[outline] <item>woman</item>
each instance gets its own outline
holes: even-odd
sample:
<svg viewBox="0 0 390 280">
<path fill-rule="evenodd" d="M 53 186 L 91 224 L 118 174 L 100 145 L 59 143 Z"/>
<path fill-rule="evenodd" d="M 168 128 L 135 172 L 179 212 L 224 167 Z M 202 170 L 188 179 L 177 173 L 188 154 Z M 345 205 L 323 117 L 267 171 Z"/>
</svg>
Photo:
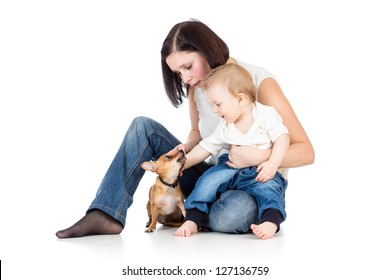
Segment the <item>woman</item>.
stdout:
<svg viewBox="0 0 390 280">
<path fill-rule="evenodd" d="M 172 104 L 176 107 L 180 106 L 184 98 L 188 98 L 191 124 L 191 128 L 186 143 L 182 143 L 160 124 L 153 120 L 143 117 L 135 118 L 129 128 L 120 148 L 101 183 L 96 196 L 85 216 L 70 228 L 57 232 L 57 237 L 61 238 L 78 237 L 95 234 L 119 234 L 125 226 L 127 210 L 133 202 L 133 196 L 144 173 L 139 163 L 155 158 L 164 153 L 181 149 L 188 152 L 199 143 L 201 139 L 211 134 L 219 120 L 202 93 L 202 80 L 211 69 L 226 63 L 238 63 L 251 73 L 257 88 L 257 101 L 266 105 L 272 106 L 278 111 L 290 133 L 290 147 L 281 167 L 285 168 L 296 167 L 314 163 L 314 151 L 310 141 L 287 99 L 271 74 L 262 68 L 243 63 L 229 57 L 229 49 L 222 39 L 202 22 L 192 20 L 176 24 L 167 35 L 161 50 L 161 59 L 163 78 L 166 92 Z M 243 191 L 231 190 L 222 194 L 217 201 L 212 204 L 208 218 L 207 227 L 214 231 L 236 233 L 248 233 L 251 224 L 256 222 L 257 214 L 257 204 L 253 197 Z M 262 151 L 249 146 L 232 146 L 229 152 L 229 165 L 234 168 L 240 168 L 259 165 L 269 157 L 270 151 Z M 211 166 L 217 161 L 212 157 L 209 162 L 203 162 L 186 170 L 180 178 L 183 193 L 186 198 L 194 187 L 197 179 Z"/>
</svg>

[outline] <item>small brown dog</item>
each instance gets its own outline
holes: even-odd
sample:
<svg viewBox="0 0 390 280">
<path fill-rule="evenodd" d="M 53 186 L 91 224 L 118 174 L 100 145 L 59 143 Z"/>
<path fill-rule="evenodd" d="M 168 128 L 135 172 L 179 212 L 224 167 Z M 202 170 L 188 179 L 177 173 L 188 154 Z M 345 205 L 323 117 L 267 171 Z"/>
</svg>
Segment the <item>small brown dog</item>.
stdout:
<svg viewBox="0 0 390 280">
<path fill-rule="evenodd" d="M 185 216 L 184 201 L 183 195 L 181 191 L 178 179 L 179 175 L 183 168 L 186 158 L 184 152 L 181 149 L 178 153 L 172 156 L 166 154 L 162 155 L 157 161 L 142 162 L 141 167 L 145 170 L 154 172 L 158 174 L 155 184 L 150 188 L 149 195 L 149 200 L 147 204 L 147 209 L 149 220 L 146 225 L 147 229 L 144 232 L 153 232 L 156 228 L 157 222 L 167 226 L 172 226 L 177 227 L 181 225 Z"/>
</svg>

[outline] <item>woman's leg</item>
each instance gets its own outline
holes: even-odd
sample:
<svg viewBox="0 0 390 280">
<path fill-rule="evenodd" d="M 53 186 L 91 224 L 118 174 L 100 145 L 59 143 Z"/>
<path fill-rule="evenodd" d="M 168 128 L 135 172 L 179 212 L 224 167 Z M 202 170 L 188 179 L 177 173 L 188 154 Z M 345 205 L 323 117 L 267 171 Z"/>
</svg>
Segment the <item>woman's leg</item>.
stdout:
<svg viewBox="0 0 390 280">
<path fill-rule="evenodd" d="M 211 205 L 209 215 L 209 227 L 212 231 L 230 233 L 247 233 L 250 229 L 251 224 L 259 222 L 257 218 L 258 210 L 257 203 L 254 197 L 244 191 L 238 190 L 229 190 L 223 193 L 222 193 L 219 199 Z"/>
<path fill-rule="evenodd" d="M 77 237 L 94 234 L 116 234 L 120 233 L 125 225 L 127 209 L 130 207 L 133 201 L 133 196 L 145 171 L 140 166 L 142 162 L 157 158 L 162 154 L 167 152 L 180 143 L 178 139 L 176 138 L 160 124 L 153 120 L 145 117 L 137 117 L 132 122 L 118 151 L 105 176 L 102 181 L 95 198 L 84 217 L 70 228 L 60 231 L 56 235 L 60 238 Z"/>
</svg>

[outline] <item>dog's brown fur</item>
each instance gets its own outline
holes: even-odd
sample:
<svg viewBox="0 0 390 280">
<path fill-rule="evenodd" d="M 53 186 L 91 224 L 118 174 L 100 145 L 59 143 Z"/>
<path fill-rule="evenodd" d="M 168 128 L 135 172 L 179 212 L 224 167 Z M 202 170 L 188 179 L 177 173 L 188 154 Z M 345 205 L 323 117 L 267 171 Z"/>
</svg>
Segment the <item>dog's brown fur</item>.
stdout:
<svg viewBox="0 0 390 280">
<path fill-rule="evenodd" d="M 183 194 L 182 194 L 178 180 L 179 175 L 183 168 L 186 158 L 184 153 L 182 150 L 172 156 L 165 154 L 160 157 L 157 161 L 151 161 L 142 163 L 141 166 L 144 170 L 152 171 L 158 174 L 155 184 L 151 186 L 149 193 L 149 200 L 147 204 L 147 210 L 149 219 L 146 225 L 147 229 L 144 232 L 153 232 L 156 228 L 157 222 L 167 226 L 172 226 L 177 227 L 181 225 L 185 214 Z M 172 185 L 172 186 L 167 186 L 163 181 Z M 177 185 L 173 187 L 176 181 Z"/>
</svg>

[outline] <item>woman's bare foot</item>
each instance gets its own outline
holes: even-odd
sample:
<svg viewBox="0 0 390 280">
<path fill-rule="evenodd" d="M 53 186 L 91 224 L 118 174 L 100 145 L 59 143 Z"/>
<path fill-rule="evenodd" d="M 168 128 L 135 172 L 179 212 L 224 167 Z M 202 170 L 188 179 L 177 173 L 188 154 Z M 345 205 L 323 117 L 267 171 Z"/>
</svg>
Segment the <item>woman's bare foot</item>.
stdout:
<svg viewBox="0 0 390 280">
<path fill-rule="evenodd" d="M 198 227 L 196 223 L 190 220 L 186 220 L 180 227 L 180 228 L 175 231 L 175 235 L 183 237 L 188 237 L 192 234 L 194 234 L 198 232 Z"/>
<path fill-rule="evenodd" d="M 72 226 L 66 229 L 57 232 L 56 235 L 59 238 L 63 238 L 80 237 L 90 235 L 116 234 L 120 234 L 123 229 L 122 224 L 107 214 L 100 210 L 92 210 L 85 215 L 82 219 Z"/>
<path fill-rule="evenodd" d="M 252 223 L 251 228 L 254 234 L 258 237 L 263 240 L 271 238 L 276 234 L 277 229 L 277 225 L 271 222 L 264 222 L 258 225 Z"/>
</svg>

